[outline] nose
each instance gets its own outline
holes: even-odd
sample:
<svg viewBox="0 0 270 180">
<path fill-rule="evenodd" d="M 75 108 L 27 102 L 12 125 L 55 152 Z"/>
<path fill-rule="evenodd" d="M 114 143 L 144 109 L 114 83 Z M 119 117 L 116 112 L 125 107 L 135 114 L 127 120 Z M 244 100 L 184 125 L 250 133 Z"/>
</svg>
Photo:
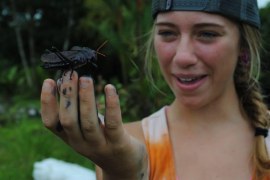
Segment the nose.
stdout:
<svg viewBox="0 0 270 180">
<path fill-rule="evenodd" d="M 175 62 L 177 66 L 184 68 L 186 68 L 192 66 L 197 63 L 197 58 L 195 54 L 195 49 L 194 44 L 191 38 L 189 37 L 181 37 L 181 38 L 178 43 L 175 54 L 173 61 Z"/>
</svg>

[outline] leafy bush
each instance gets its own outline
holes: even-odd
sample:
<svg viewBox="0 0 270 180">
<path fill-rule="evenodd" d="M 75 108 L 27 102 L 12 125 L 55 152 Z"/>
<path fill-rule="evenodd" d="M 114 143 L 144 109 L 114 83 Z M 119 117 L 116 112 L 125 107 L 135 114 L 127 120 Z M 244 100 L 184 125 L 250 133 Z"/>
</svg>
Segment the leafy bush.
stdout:
<svg viewBox="0 0 270 180">
<path fill-rule="evenodd" d="M 34 118 L 32 119 L 23 119 L 15 125 L 10 125 L 0 128 L 0 173 L 0 179 L 16 179 L 27 180 L 32 179 L 32 175 L 33 167 L 34 162 L 50 157 L 52 157 L 74 163 L 80 164 L 80 165 L 88 168 L 93 169 L 93 164 L 88 160 L 84 158 L 76 153 L 70 148 L 61 140 L 55 137 L 52 133 L 45 129 L 41 123 L 40 118 Z"/>
</svg>

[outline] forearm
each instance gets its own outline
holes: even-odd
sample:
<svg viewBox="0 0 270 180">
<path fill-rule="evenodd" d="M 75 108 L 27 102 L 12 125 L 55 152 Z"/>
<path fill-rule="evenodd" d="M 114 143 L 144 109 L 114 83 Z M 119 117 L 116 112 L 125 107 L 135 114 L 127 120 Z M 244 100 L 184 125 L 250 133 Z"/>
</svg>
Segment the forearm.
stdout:
<svg viewBox="0 0 270 180">
<path fill-rule="evenodd" d="M 105 171 L 102 171 L 102 176 L 101 176 L 103 180 L 128 180 L 126 179 L 133 180 L 148 180 L 148 169 L 144 167 L 142 168 L 138 168 L 140 169 L 136 172 L 126 172 L 125 174 L 119 175 L 121 174 L 115 175 L 106 173 Z"/>
<path fill-rule="evenodd" d="M 146 168 L 142 169 L 141 171 L 136 174 L 133 175 L 135 176 L 130 175 L 126 177 L 122 177 L 116 176 L 118 177 L 111 175 L 109 175 L 104 172 L 103 171 L 100 167 L 97 166 L 96 169 L 96 179 L 99 180 L 115 180 L 115 179 L 119 180 L 123 179 L 124 180 L 129 179 L 133 180 L 131 179 L 138 180 L 148 180 L 148 169 Z"/>
</svg>

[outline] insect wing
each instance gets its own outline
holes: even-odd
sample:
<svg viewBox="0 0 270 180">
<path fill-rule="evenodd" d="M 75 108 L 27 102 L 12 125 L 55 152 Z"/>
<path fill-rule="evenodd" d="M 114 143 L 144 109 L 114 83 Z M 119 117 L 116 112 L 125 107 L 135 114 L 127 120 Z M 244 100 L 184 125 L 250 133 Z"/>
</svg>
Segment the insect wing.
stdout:
<svg viewBox="0 0 270 180">
<path fill-rule="evenodd" d="M 59 62 L 59 60 L 62 61 L 54 54 L 56 53 L 49 53 L 47 52 L 41 55 L 41 61 L 46 62 Z"/>
<path fill-rule="evenodd" d="M 46 62 L 51 62 L 51 63 L 67 61 L 71 61 L 71 59 L 79 52 L 77 51 L 73 51 L 72 49 L 72 51 L 50 52 L 45 52 L 45 53 L 41 55 L 41 61 Z M 60 57 L 59 55 L 60 53 L 61 55 Z M 58 53 L 58 56 L 57 54 Z"/>
</svg>

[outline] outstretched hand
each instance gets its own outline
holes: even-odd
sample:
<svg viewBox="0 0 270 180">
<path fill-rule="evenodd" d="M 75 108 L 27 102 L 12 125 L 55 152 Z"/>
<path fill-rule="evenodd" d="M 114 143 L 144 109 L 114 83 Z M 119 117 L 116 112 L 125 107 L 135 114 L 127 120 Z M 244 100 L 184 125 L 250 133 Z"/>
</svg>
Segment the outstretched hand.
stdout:
<svg viewBox="0 0 270 180">
<path fill-rule="evenodd" d="M 41 95 L 41 114 L 44 125 L 79 153 L 88 158 L 102 168 L 104 178 L 113 179 L 142 179 L 146 178 L 147 160 L 147 155 L 145 147 L 142 143 L 128 134 L 125 130 L 122 123 L 121 111 L 119 103 L 119 98 L 115 88 L 111 85 L 107 85 L 105 88 L 106 105 L 105 120 L 104 124 L 98 118 L 95 100 L 93 80 L 88 77 L 82 77 L 78 78 L 77 72 L 66 72 L 57 86 L 55 81 L 51 79 L 46 79 L 43 84 Z M 57 92 L 58 88 L 60 96 L 60 100 L 58 103 Z"/>
</svg>

